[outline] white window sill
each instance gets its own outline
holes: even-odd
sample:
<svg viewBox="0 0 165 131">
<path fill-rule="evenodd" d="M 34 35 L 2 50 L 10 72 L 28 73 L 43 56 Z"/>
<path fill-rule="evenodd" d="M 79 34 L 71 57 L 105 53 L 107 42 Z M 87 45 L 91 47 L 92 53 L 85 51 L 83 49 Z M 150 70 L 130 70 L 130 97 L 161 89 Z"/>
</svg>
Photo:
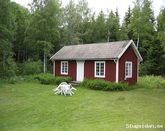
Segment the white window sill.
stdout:
<svg viewBox="0 0 165 131">
<path fill-rule="evenodd" d="M 105 76 L 95 76 L 95 78 L 105 78 Z"/>
<path fill-rule="evenodd" d="M 132 76 L 128 76 L 124 78 L 126 79 L 125 80 L 132 78 Z"/>
<path fill-rule="evenodd" d="M 61 75 L 68 75 L 68 73 L 61 73 Z"/>
</svg>

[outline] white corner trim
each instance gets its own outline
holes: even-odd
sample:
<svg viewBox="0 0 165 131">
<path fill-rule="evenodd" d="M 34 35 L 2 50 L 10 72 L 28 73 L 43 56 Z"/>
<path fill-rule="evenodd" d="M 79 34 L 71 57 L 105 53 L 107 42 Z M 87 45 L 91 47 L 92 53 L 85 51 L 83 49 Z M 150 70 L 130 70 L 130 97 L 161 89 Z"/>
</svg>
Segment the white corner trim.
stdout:
<svg viewBox="0 0 165 131">
<path fill-rule="evenodd" d="M 138 57 L 138 59 L 140 62 L 144 60 L 143 59 L 138 50 L 133 40 L 132 42 L 133 48 L 135 52 L 135 53 Z"/>
<path fill-rule="evenodd" d="M 116 64 L 116 83 L 120 82 L 119 81 L 119 59 L 114 59 L 114 61 Z"/>
<path fill-rule="evenodd" d="M 140 63 L 138 59 L 137 60 L 137 82 L 139 79 L 139 67 Z"/>
<path fill-rule="evenodd" d="M 64 75 L 68 75 L 68 67 L 69 69 L 68 65 L 68 61 L 61 61 L 61 74 Z M 67 73 L 63 73 L 62 70 L 62 63 L 67 63 Z"/>
<path fill-rule="evenodd" d="M 128 44 L 127 45 L 119 55 L 118 58 L 119 60 L 121 57 L 131 44 L 133 45 L 133 49 L 135 53 L 138 58 L 139 61 L 143 61 L 143 60 L 134 42 L 132 41 L 134 40 L 130 40 Z"/>
<path fill-rule="evenodd" d="M 93 66 L 95 66 L 94 71 L 94 77 L 97 78 L 105 78 L 105 75 L 106 65 L 105 61 L 95 61 L 95 65 Z M 102 76 L 96 75 L 96 63 L 104 63 L 104 75 Z"/>
</svg>

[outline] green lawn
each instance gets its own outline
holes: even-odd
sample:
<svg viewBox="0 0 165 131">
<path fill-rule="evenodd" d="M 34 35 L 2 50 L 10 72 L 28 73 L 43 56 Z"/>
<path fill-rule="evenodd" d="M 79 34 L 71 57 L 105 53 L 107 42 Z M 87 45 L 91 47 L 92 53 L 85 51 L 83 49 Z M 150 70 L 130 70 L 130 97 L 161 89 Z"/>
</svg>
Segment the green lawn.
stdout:
<svg viewBox="0 0 165 131">
<path fill-rule="evenodd" d="M 164 125 L 164 129 L 145 129 L 145 131 L 156 131 L 165 130 L 165 89 L 145 89 L 141 88 L 128 91 L 113 92 L 97 91 L 79 87 L 74 96 L 70 97 L 60 96 L 54 95 L 52 90 L 54 86 L 48 85 L 43 85 L 36 83 L 32 83 L 28 83 L 8 84 L 0 84 L 0 131 L 8 130 L 9 131 L 62 131 L 126 131 L 126 130 L 130 131 L 134 130 L 137 131 L 138 129 L 131 129 L 125 128 L 126 124 L 155 124 Z M 141 131 L 142 129 L 138 130 Z"/>
</svg>

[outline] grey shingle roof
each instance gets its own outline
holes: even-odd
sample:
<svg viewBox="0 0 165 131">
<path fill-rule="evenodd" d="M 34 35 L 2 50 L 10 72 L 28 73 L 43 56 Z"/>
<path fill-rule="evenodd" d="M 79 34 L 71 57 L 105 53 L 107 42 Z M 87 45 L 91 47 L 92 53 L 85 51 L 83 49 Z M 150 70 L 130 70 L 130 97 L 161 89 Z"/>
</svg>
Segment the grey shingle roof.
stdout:
<svg viewBox="0 0 165 131">
<path fill-rule="evenodd" d="M 125 41 L 109 42 L 105 43 L 101 43 L 87 44 L 75 45 L 65 46 L 62 48 L 50 58 L 53 60 L 84 60 L 101 59 L 113 59 L 118 58 L 118 57 L 129 43 L 130 41 L 131 40 L 127 40 Z"/>
</svg>

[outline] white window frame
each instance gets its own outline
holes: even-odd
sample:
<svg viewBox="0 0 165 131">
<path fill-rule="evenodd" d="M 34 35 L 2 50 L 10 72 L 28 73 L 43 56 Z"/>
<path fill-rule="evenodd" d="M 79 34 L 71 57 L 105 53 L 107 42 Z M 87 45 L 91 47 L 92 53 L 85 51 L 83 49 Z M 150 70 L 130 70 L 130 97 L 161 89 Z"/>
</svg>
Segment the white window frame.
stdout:
<svg viewBox="0 0 165 131">
<path fill-rule="evenodd" d="M 61 74 L 64 75 L 68 75 L 68 61 L 61 61 Z M 65 63 L 66 63 L 67 66 L 66 71 L 67 72 L 64 71 L 63 73 L 62 67 L 63 69 L 62 65 L 63 67 L 63 62 L 65 66 Z M 64 66 L 64 70 L 65 70 L 65 68 Z"/>
<path fill-rule="evenodd" d="M 95 77 L 101 78 L 105 78 L 105 68 L 106 64 L 105 66 L 105 61 L 95 61 L 95 70 L 94 68 L 95 72 L 94 70 L 95 74 Z M 104 75 L 97 75 L 96 69 L 96 65 L 98 62 L 99 64 L 102 63 L 104 64 Z M 99 70 L 101 70 L 101 67 L 99 67 Z"/>
<path fill-rule="evenodd" d="M 126 61 L 125 64 L 125 79 L 130 78 L 132 78 L 132 61 Z M 127 73 L 128 70 L 128 75 Z M 128 67 L 128 65 L 129 65 L 129 66 Z M 127 70 L 127 68 L 128 68 L 128 69 Z"/>
</svg>

